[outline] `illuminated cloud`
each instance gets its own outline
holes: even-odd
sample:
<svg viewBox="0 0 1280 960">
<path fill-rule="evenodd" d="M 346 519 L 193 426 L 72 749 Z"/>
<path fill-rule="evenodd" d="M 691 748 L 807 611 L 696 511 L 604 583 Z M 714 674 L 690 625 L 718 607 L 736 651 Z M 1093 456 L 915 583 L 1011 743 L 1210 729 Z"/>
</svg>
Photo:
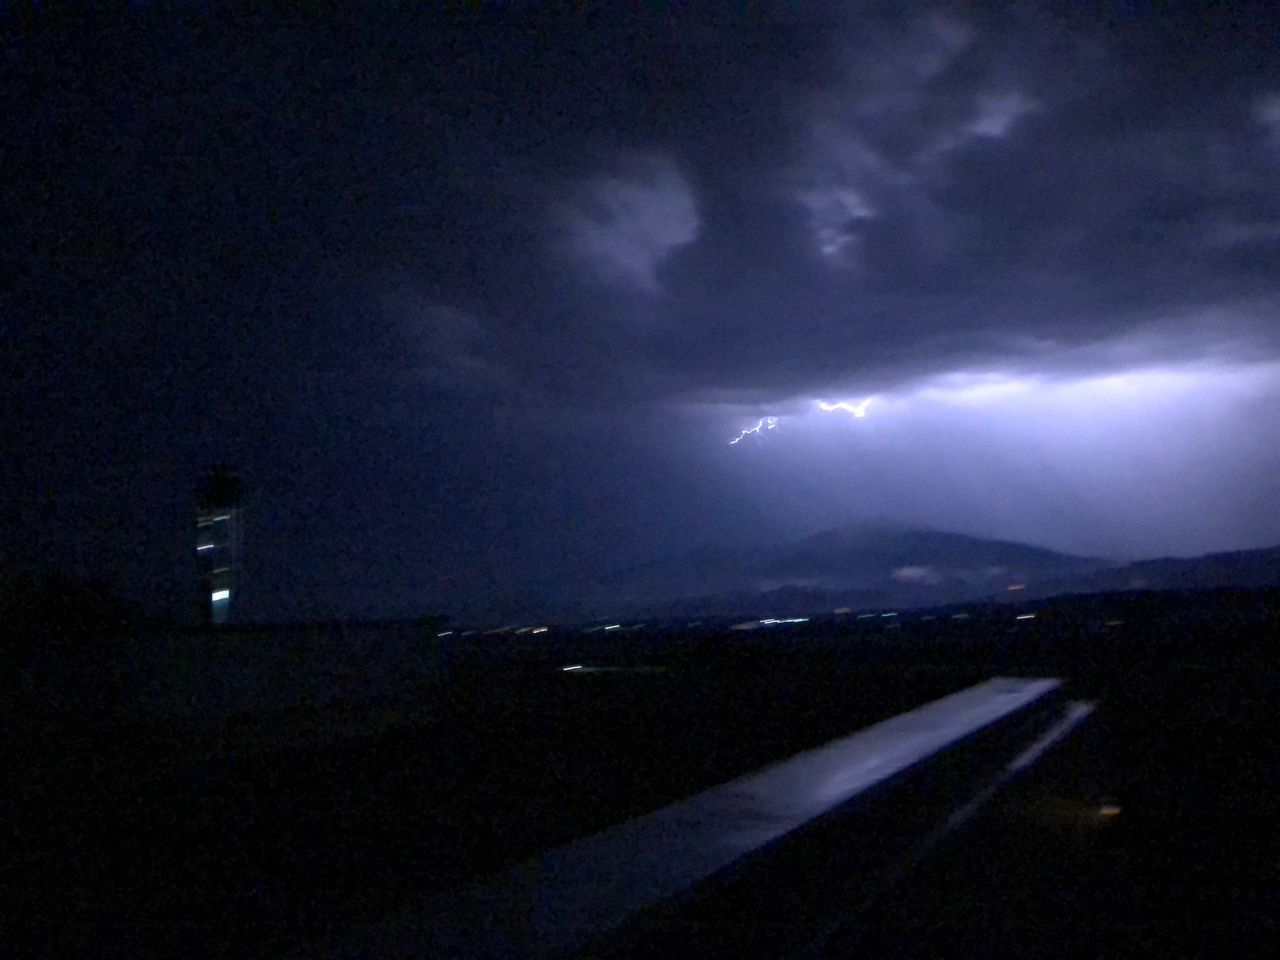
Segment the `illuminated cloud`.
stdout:
<svg viewBox="0 0 1280 960">
<path fill-rule="evenodd" d="M 942 77 L 975 42 L 979 33 L 970 23 L 955 14 L 939 10 L 926 15 L 909 18 L 904 27 L 873 38 L 860 49 L 850 48 L 847 52 L 850 84 L 863 92 L 860 110 L 866 113 L 899 113 L 906 109 L 913 109 L 925 95 L 928 86 Z"/>
<path fill-rule="evenodd" d="M 1008 135 L 1017 121 L 1025 115 L 1038 109 L 1038 103 L 1018 91 L 997 95 L 983 95 L 979 97 L 976 106 L 976 116 L 965 125 L 965 132 L 976 138 L 1001 139 Z"/>
<path fill-rule="evenodd" d="M 1004 140 L 1025 115 L 1043 109 L 1043 104 L 1027 92 L 979 75 L 979 85 L 948 83 L 949 71 L 961 68 L 979 36 L 978 30 L 951 14 L 937 14 L 912 21 L 904 36 L 891 37 L 852 57 L 843 83 L 815 97 L 810 109 L 809 139 L 795 177 L 801 184 L 793 199 L 807 211 L 815 250 L 830 265 L 860 266 L 869 223 L 880 218 L 910 234 L 914 245 L 931 256 L 944 256 L 958 229 L 935 195 L 952 154 L 973 142 Z"/>
<path fill-rule="evenodd" d="M 1204 238 L 1206 245 L 1212 248 L 1225 249 L 1244 247 L 1251 247 L 1261 244 L 1272 244 L 1280 242 L 1280 218 L 1270 221 L 1246 221 L 1224 220 L 1210 224 Z"/>
<path fill-rule="evenodd" d="M 435 388 L 464 393 L 505 387 L 508 380 L 507 372 L 496 354 L 496 347 L 491 330 L 472 314 L 444 304 L 416 303 L 408 296 L 391 300 L 391 309 L 402 317 L 416 354 L 411 358 L 413 378 Z"/>
<path fill-rule="evenodd" d="M 839 84 L 814 96 L 809 107 L 808 138 L 802 149 L 806 155 L 792 176 L 800 185 L 793 193 L 794 201 L 807 211 L 815 252 L 831 265 L 859 265 L 858 251 L 867 223 L 886 211 L 910 217 L 928 213 L 910 156 L 902 156 L 897 142 L 902 131 L 920 123 L 932 107 L 929 86 L 948 70 L 972 43 L 977 33 L 966 23 L 951 14 L 939 12 L 913 21 L 903 35 L 874 39 L 866 50 L 846 51 L 846 75 Z"/>
<path fill-rule="evenodd" d="M 1270 94 L 1258 99 L 1255 104 L 1253 113 L 1256 120 L 1263 130 L 1271 146 L 1280 150 L 1280 94 Z"/>
<path fill-rule="evenodd" d="M 1009 375 L 997 373 L 975 373 L 959 372 L 939 376 L 931 379 L 914 391 L 914 396 L 924 400 L 937 401 L 953 405 L 971 406 L 1003 402 L 1028 394 L 1035 389 L 1038 380 L 1034 377 Z"/>
<path fill-rule="evenodd" d="M 845 186 L 833 186 L 824 190 L 814 189 L 802 193 L 799 198 L 800 203 L 808 210 L 817 248 L 821 255 L 830 261 L 847 262 L 849 249 L 858 239 L 860 222 L 875 219 L 875 210 L 857 191 Z"/>
<path fill-rule="evenodd" d="M 1274 445 L 1274 423 L 1280 422 L 1280 361 L 1251 363 L 1232 360 L 1147 366 L 1094 374 L 1028 376 L 1020 373 L 966 373 L 927 378 L 878 397 L 876 416 L 857 422 L 810 407 L 811 414 L 792 414 L 765 462 L 752 462 L 751 477 L 767 468 L 760 502 L 777 510 L 780 490 L 812 509 L 814 527 L 836 503 L 855 516 L 894 516 L 924 526 L 1033 542 L 1079 554 L 1134 557 L 1165 552 L 1192 553 L 1235 545 L 1264 546 L 1280 538 L 1275 516 L 1256 512 L 1274 498 L 1274 475 L 1280 475 L 1280 449 Z M 988 580 L 1001 572 L 975 567 L 974 576 Z M 906 569 L 899 578 L 925 577 L 920 570 Z M 903 566 L 925 566 L 927 556 Z"/>
<path fill-rule="evenodd" d="M 696 241 L 700 222 L 692 188 L 671 162 L 654 156 L 633 161 L 625 173 L 596 177 L 586 182 L 560 213 L 567 231 L 567 242 L 573 257 L 598 279 L 653 294 L 659 291 L 658 267 L 675 251 Z"/>
</svg>

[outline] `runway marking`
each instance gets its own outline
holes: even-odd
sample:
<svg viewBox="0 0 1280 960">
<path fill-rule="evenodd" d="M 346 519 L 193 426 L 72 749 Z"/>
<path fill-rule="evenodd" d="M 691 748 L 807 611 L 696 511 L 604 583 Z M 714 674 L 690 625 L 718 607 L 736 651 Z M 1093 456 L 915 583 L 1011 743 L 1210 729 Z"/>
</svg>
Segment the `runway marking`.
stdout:
<svg viewBox="0 0 1280 960">
<path fill-rule="evenodd" d="M 945 821 L 915 844 L 895 869 L 889 873 L 874 894 L 861 903 L 841 912 L 839 917 L 820 931 L 815 931 L 812 942 L 815 956 L 822 955 L 822 945 L 829 943 L 842 933 L 857 926 L 859 918 L 869 914 L 884 900 L 939 843 L 968 821 L 1017 775 L 1029 767 L 1051 747 L 1066 737 L 1095 711 L 1097 704 L 1085 701 L 1072 701 L 1067 704 L 1062 716 L 1004 767 L 995 779 L 964 804 L 955 809 Z"/>
</svg>

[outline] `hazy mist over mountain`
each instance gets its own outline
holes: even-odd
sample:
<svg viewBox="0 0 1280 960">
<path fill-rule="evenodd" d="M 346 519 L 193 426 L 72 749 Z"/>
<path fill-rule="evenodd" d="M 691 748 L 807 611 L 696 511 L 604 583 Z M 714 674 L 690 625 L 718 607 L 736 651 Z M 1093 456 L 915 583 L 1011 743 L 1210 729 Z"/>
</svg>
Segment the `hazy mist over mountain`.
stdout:
<svg viewBox="0 0 1280 960">
<path fill-rule="evenodd" d="M 607 617 L 670 618 L 709 616 L 777 616 L 821 614 L 844 608 L 908 608 L 983 600 L 1022 601 L 1064 593 L 1112 590 L 1261 585 L 1280 582 L 1280 548 L 1125 563 L 1120 559 L 1075 556 L 1027 544 L 909 526 L 886 520 L 844 526 L 773 546 L 701 549 L 667 560 L 628 568 L 588 581 L 566 584 L 553 606 L 559 615 L 586 619 Z"/>
</svg>

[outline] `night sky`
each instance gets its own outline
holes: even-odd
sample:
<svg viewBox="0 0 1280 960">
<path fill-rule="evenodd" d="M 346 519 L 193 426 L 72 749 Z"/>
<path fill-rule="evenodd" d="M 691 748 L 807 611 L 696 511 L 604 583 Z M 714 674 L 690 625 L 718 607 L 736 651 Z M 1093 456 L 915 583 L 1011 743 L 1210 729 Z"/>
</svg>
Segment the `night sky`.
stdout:
<svg viewBox="0 0 1280 960">
<path fill-rule="evenodd" d="M 711 545 L 772 543 L 874 516 L 1120 559 L 1280 543 L 1280 7 L 1238 4 L 759 4 L 518 5 L 355 14 L 245 13 L 226 5 L 92 17 L 55 12 L 0 14 L 0 170 L 3 495 L 0 547 L 8 565 L 99 577 L 157 614 L 188 614 L 194 575 L 192 496 L 205 464 L 230 462 L 249 485 L 241 614 L 256 620 L 477 609 L 591 574 Z"/>
</svg>

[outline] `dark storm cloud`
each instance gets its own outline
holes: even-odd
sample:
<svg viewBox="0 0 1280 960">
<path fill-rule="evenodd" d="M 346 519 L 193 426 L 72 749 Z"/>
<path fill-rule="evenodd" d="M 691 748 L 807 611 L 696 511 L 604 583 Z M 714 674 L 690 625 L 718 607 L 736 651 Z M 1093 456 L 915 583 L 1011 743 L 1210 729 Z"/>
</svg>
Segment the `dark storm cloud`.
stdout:
<svg viewBox="0 0 1280 960">
<path fill-rule="evenodd" d="M 1274 91 L 1280 80 L 1246 57 L 1219 61 L 1209 50 L 1231 34 L 1162 48 L 1145 18 L 1108 24 L 1073 21 L 1047 12 L 994 17 L 960 7 L 882 17 L 814 16 L 788 21 L 777 39 L 757 23 L 663 24 L 657 35 L 625 44 L 624 70 L 611 60 L 576 62 L 574 36 L 542 53 L 547 62 L 576 68 L 538 71 L 533 88 L 513 83 L 494 102 L 521 105 L 528 115 L 505 119 L 507 159 L 467 184 L 481 210 L 498 206 L 505 241 L 466 228 L 459 257 L 473 268 L 458 288 L 438 287 L 443 308 L 457 296 L 482 315 L 513 391 L 550 381 L 578 402 L 715 396 L 780 399 L 842 387 L 878 389 L 925 375 L 975 366 L 1052 371 L 1114 362 L 1164 362 L 1222 348 L 1273 355 L 1280 227 L 1280 156 L 1275 144 Z"/>
<path fill-rule="evenodd" d="M 869 77 L 857 71 L 796 105 L 812 119 L 790 171 L 758 171 L 760 186 L 775 189 L 790 176 L 807 222 L 777 220 L 716 277 L 715 289 L 696 292 L 699 315 L 717 316 L 703 349 L 681 350 L 683 336 L 673 337 L 672 350 L 696 362 L 687 372 L 691 382 L 803 392 L 841 383 L 880 388 L 899 378 L 975 364 L 1038 364 L 1052 371 L 1058 350 L 1105 343 L 1167 324 L 1185 333 L 1199 311 L 1214 312 L 1198 346 L 1211 349 L 1214 340 L 1244 337 L 1273 353 L 1276 242 L 1269 229 L 1280 220 L 1276 159 L 1250 114 L 1258 90 L 1224 88 L 1220 77 L 1203 71 L 1198 87 L 1181 80 L 1177 110 L 1154 95 L 1165 78 L 1135 78 L 1122 46 L 1101 36 L 1080 38 L 1049 21 L 965 28 L 948 16 L 905 25 L 903 39 L 858 52 L 877 67 Z M 703 285 L 714 267 L 701 260 L 692 272 Z M 682 292 L 677 265 L 671 283 L 673 300 Z M 1186 348 L 1170 337 L 1170 352 Z M 1162 361 L 1158 345 L 1147 361 Z"/>
<path fill-rule="evenodd" d="M 1125 15 L 1068 4 L 994 12 L 982 5 L 798 4 L 671 10 L 510 6 L 463 12 L 418 8 L 345 16 L 228 8 L 91 17 L 56 11 L 5 20 L 3 217 L 10 284 L 3 318 L 17 488 L 8 539 L 39 553 L 92 527 L 87 567 L 122 547 L 99 518 L 118 510 L 140 581 L 159 582 L 187 555 L 185 499 L 193 463 L 225 458 L 244 465 L 279 513 L 260 516 L 258 563 L 277 603 L 304 578 L 315 585 L 289 609 L 418 610 L 440 575 L 465 569 L 472 585 L 661 553 L 746 528 L 771 537 L 823 512 L 804 481 L 768 480 L 768 511 L 754 505 L 764 477 L 725 477 L 707 454 L 766 413 L 791 413 L 817 398 L 903 392 L 939 375 L 993 372 L 1047 378 L 1212 361 L 1228 365 L 1280 357 L 1280 79 L 1275 21 L 1259 7 L 1208 16 L 1196 5 Z"/>
<path fill-rule="evenodd" d="M 1189 44 L 1162 50 L 1153 16 L 1106 24 L 1044 12 L 993 16 L 963 6 L 901 11 L 816 6 L 758 18 L 517 14 L 340 24 L 307 20 L 120 27 L 68 68 L 66 84 L 28 117 L 30 144 L 62 140 L 61 165 L 101 164 L 102 175 L 61 196 L 26 197 L 41 255 L 140 257 L 149 284 L 247 281 L 281 265 L 360 285 L 385 308 L 388 337 L 407 335 L 407 353 L 460 350 L 447 378 L 426 358 L 425 380 L 442 388 L 506 373 L 512 393 L 552 382 L 567 401 L 604 402 L 621 372 L 629 395 L 674 400 L 687 393 L 776 397 L 866 383 L 873 389 L 964 363 L 1053 365 L 1054 353 L 1213 313 L 1210 335 L 1244 337 L 1270 353 L 1280 229 L 1280 161 L 1275 117 L 1280 78 Z M 463 345 L 441 338 L 439 317 L 466 317 L 474 328 Z"/>
</svg>

